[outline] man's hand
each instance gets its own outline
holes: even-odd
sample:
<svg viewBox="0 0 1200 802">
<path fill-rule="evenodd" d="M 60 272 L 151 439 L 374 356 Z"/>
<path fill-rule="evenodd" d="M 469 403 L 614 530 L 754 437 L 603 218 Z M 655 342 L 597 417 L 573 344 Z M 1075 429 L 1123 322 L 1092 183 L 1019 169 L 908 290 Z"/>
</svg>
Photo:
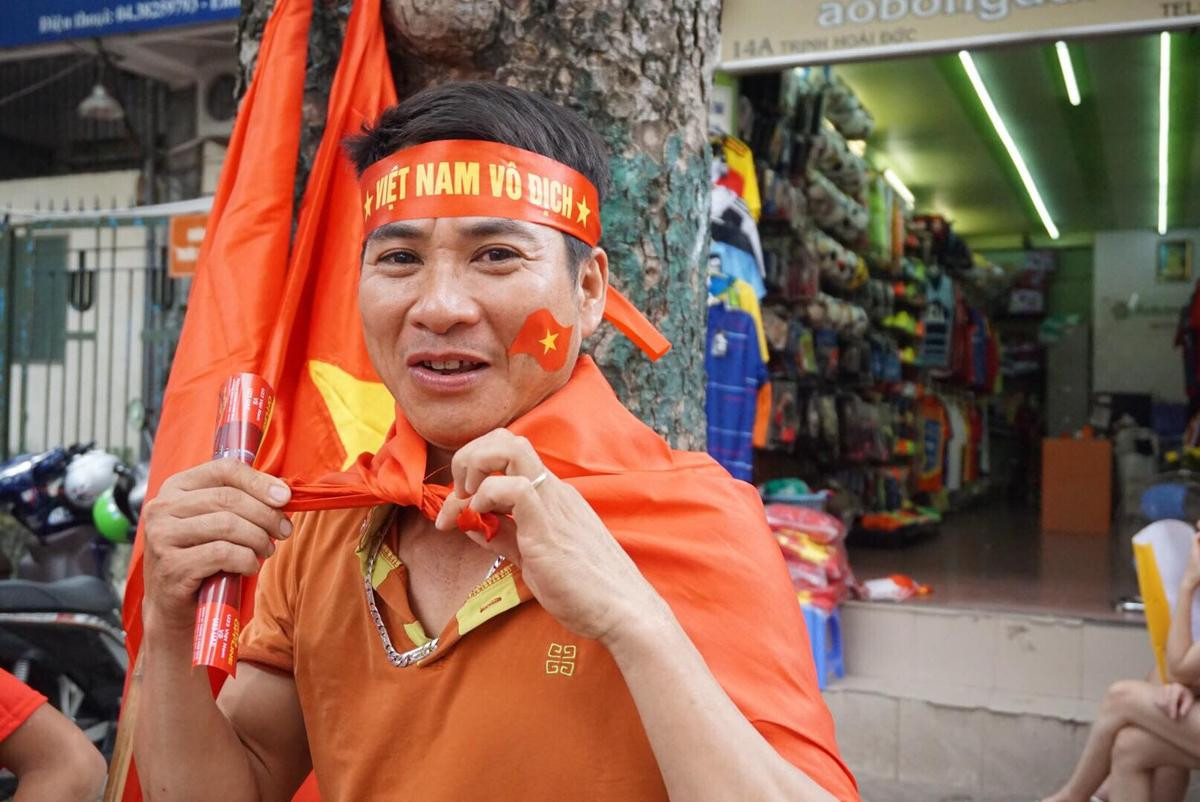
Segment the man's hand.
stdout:
<svg viewBox="0 0 1200 802">
<path fill-rule="evenodd" d="M 1194 694 L 1186 687 L 1177 683 L 1172 683 L 1155 688 L 1155 704 L 1161 710 L 1172 720 L 1178 720 L 1187 715 L 1195 700 Z"/>
<path fill-rule="evenodd" d="M 465 445 L 451 460 L 455 491 L 447 500 L 435 523 L 440 530 L 453 530 L 459 512 L 468 507 L 481 514 L 491 512 L 500 516 L 501 531 L 488 543 L 479 532 L 466 533 L 478 544 L 505 556 L 521 567 L 523 579 L 541 605 L 563 626 L 580 635 L 607 643 L 620 635 L 621 624 L 644 617 L 665 604 L 577 490 L 549 474 L 528 440 L 499 428 Z M 545 472 L 545 481 L 535 488 L 534 481 Z"/>
<path fill-rule="evenodd" d="M 293 526 L 280 509 L 290 498 L 290 490 L 284 482 L 229 458 L 201 465 L 170 477 L 145 508 L 145 610 L 156 625 L 175 630 L 189 630 L 194 626 L 196 595 L 203 580 L 219 571 L 247 575 L 256 574 L 260 560 L 275 552 L 273 538 L 288 537 Z"/>
</svg>

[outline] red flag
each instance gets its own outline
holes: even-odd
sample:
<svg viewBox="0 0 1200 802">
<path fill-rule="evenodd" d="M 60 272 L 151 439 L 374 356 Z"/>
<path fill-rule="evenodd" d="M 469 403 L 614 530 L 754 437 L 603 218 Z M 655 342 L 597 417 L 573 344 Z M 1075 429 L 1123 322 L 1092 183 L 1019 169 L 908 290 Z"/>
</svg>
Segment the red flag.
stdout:
<svg viewBox="0 0 1200 802">
<path fill-rule="evenodd" d="M 396 101 L 377 0 L 355 1 L 329 102 L 326 131 L 312 167 L 291 248 L 293 191 L 299 144 L 311 0 L 278 0 L 263 34 L 256 71 L 238 114 L 214 202 L 179 347 L 174 360 L 152 457 L 149 496 L 153 496 L 167 477 L 208 459 L 213 432 L 195 422 L 212 420 L 220 386 L 232 372 L 258 372 L 277 390 L 277 410 L 259 466 L 275 474 L 319 476 L 342 467 L 360 451 L 378 448 L 394 415 L 393 402 L 374 374 L 363 344 L 356 302 L 357 266 L 363 233 L 356 178 L 339 150 L 342 138 L 358 131 Z M 132 666 L 141 644 L 142 544 L 140 536 L 135 544 L 123 612 Z M 242 618 L 251 616 L 254 581 L 246 581 Z M 141 799 L 132 770 L 123 799 Z"/>
<path fill-rule="evenodd" d="M 542 308 L 529 315 L 507 352 L 511 355 L 524 354 L 532 356 L 547 372 L 561 370 L 565 363 L 573 330 L 572 326 L 561 326 L 549 310 Z"/>
</svg>

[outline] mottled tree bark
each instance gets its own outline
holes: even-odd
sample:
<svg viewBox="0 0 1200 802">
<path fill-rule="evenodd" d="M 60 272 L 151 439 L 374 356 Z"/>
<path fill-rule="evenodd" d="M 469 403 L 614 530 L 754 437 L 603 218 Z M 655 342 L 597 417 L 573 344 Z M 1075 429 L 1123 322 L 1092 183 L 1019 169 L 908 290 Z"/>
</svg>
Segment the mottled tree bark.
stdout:
<svg viewBox="0 0 1200 802">
<path fill-rule="evenodd" d="M 603 242 L 612 263 L 612 280 L 674 343 L 671 353 L 653 365 L 619 334 L 607 327 L 589 347 L 625 404 L 680 448 L 705 447 L 704 407 L 705 255 L 708 199 L 707 108 L 718 35 L 720 0 L 383 0 L 396 86 L 402 97 L 434 83 L 455 78 L 488 78 L 541 93 L 578 111 L 609 143 L 614 186 L 603 209 Z M 310 61 L 301 170 L 306 173 L 316 142 L 348 7 L 318 0 L 310 42 Z M 244 0 L 239 50 L 244 70 L 251 71 L 257 40 L 271 0 Z"/>
</svg>

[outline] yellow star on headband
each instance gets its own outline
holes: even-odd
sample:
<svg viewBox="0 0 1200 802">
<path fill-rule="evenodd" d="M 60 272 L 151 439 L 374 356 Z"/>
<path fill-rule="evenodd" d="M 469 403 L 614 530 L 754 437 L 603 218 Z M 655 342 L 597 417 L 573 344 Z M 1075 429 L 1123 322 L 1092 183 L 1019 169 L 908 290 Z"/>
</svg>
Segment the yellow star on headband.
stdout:
<svg viewBox="0 0 1200 802">
<path fill-rule="evenodd" d="M 591 211 L 586 203 L 586 198 L 579 200 L 577 205 L 578 213 L 577 218 L 577 222 L 586 225 L 589 214 L 590 215 Z"/>
<path fill-rule="evenodd" d="M 544 354 L 549 352 L 551 350 L 556 350 L 556 341 L 559 334 L 557 333 L 551 333 L 548 329 L 546 335 L 546 336 L 538 342 L 544 346 Z"/>
</svg>

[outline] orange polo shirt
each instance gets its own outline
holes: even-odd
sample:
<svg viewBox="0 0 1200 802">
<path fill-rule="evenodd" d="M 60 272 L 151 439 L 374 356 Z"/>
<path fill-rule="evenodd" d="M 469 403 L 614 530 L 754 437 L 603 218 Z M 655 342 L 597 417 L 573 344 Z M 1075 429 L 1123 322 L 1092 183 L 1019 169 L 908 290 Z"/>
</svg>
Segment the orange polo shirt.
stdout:
<svg viewBox="0 0 1200 802">
<path fill-rule="evenodd" d="M 243 634 L 239 659 L 294 674 L 322 802 L 367 802 L 378 799 L 415 799 L 450 802 L 486 798 L 492 802 L 575 799 L 635 802 L 666 799 L 665 787 L 629 691 L 612 657 L 600 643 L 569 633 L 534 601 L 514 565 L 504 562 L 471 596 L 438 639 L 437 649 L 416 666 L 399 668 L 390 664 L 366 603 L 364 569 L 373 543 L 382 542 L 371 576 L 376 604 L 395 649 L 403 653 L 430 641 L 408 605 L 405 567 L 395 557 L 390 507 L 377 507 L 371 512 L 349 509 L 294 515 L 295 531 L 265 563 L 258 585 L 254 615 Z M 836 758 L 772 724 L 754 722 L 777 750 L 843 799 L 857 799 L 848 773 Z"/>
</svg>

